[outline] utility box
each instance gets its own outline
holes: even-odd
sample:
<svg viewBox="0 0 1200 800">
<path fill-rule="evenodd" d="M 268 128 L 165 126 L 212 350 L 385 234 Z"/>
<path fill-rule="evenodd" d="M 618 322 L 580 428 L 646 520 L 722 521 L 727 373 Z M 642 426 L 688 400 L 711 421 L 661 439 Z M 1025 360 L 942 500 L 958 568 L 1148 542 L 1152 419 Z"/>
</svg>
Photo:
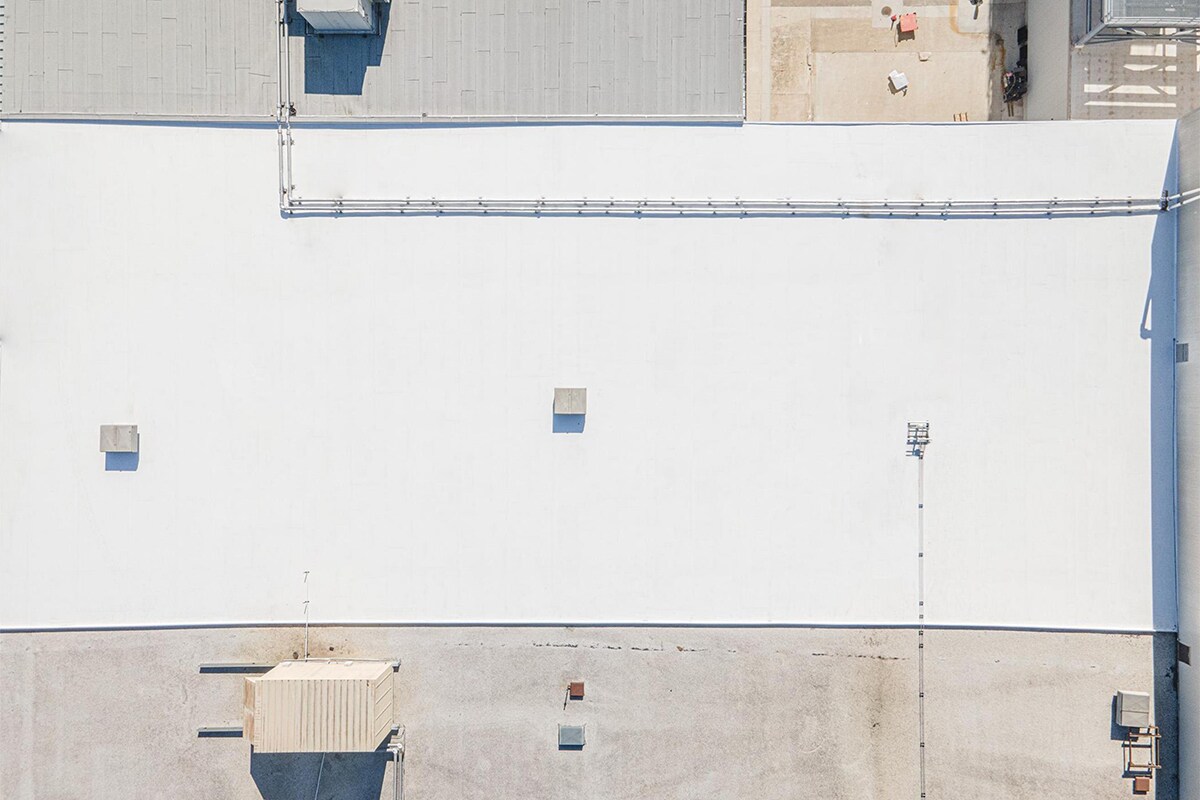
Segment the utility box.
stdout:
<svg viewBox="0 0 1200 800">
<path fill-rule="evenodd" d="M 1118 691 L 1116 703 L 1117 724 L 1124 727 L 1135 728 L 1147 728 L 1151 726 L 1150 713 L 1150 694 L 1143 692 Z"/>
<path fill-rule="evenodd" d="M 558 743 L 560 748 L 582 748 L 585 744 L 585 727 L 581 725 L 566 725 L 560 724 L 558 730 Z"/>
<path fill-rule="evenodd" d="M 139 444 L 138 425 L 100 425 L 100 451 L 104 453 L 138 453 Z"/>
<path fill-rule="evenodd" d="M 296 0 L 296 9 L 316 33 L 329 34 L 360 34 L 374 32 L 376 24 L 374 4 L 373 0 Z"/>
</svg>

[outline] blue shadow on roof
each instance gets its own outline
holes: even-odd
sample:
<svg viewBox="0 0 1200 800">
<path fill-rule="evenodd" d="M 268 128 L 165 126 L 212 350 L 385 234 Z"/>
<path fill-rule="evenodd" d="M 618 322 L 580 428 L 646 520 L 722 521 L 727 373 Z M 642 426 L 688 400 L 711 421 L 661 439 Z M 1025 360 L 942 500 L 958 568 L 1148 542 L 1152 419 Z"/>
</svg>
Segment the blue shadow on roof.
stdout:
<svg viewBox="0 0 1200 800">
<path fill-rule="evenodd" d="M 376 4 L 377 21 L 376 32 L 364 34 L 344 33 L 325 34 L 307 31 L 303 19 L 293 19 L 289 36 L 300 35 L 304 37 L 305 47 L 304 59 L 305 75 L 303 91 L 307 94 L 330 95 L 363 95 L 366 74 L 369 68 L 380 66 L 389 23 L 390 3 Z"/>
<path fill-rule="evenodd" d="M 137 471 L 139 463 L 139 453 L 135 452 L 107 452 L 105 455 L 105 471 Z"/>
<path fill-rule="evenodd" d="M 586 415 L 582 414 L 553 414 L 553 433 L 582 433 L 584 429 Z"/>
</svg>

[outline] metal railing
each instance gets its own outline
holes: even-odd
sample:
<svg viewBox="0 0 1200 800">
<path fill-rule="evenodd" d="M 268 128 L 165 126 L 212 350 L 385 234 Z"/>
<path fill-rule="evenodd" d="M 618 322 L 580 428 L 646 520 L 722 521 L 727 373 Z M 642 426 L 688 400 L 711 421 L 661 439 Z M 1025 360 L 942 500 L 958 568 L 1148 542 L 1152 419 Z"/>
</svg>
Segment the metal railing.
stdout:
<svg viewBox="0 0 1200 800">
<path fill-rule="evenodd" d="M 298 198 L 288 171 L 281 182 L 281 211 L 288 216 L 311 214 L 480 215 L 675 217 L 716 216 L 733 217 L 960 218 L 1064 216 L 1118 216 L 1156 214 L 1176 208 L 1186 199 L 1181 194 L 1144 198 L 1052 198 L 1040 200 L 987 199 L 903 200 L 817 200 L 786 198 L 772 199 L 716 198 L 435 198 Z"/>
</svg>

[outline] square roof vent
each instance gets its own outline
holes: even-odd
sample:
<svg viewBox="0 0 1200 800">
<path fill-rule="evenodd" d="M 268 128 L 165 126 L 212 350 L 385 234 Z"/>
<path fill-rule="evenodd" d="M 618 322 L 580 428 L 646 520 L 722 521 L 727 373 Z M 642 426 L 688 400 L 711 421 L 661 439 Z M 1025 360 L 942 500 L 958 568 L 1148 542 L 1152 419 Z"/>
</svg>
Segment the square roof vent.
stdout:
<svg viewBox="0 0 1200 800">
<path fill-rule="evenodd" d="M 586 415 L 587 397 L 587 388 L 556 388 L 554 395 L 554 415 Z"/>
<path fill-rule="evenodd" d="M 139 444 L 138 425 L 100 425 L 100 451 L 104 453 L 138 453 Z"/>
<path fill-rule="evenodd" d="M 568 748 L 582 748 L 585 743 L 585 726 L 579 725 L 564 725 L 560 724 L 558 728 L 558 741 L 559 747 Z"/>
</svg>

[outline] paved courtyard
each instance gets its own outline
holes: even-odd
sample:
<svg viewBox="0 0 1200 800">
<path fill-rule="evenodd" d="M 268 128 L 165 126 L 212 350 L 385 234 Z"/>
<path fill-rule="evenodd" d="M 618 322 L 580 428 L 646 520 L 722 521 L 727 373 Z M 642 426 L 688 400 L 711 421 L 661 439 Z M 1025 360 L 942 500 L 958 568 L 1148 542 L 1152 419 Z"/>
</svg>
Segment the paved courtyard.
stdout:
<svg viewBox="0 0 1200 800">
<path fill-rule="evenodd" d="M 1015 66 L 1018 57 L 1017 33 L 1025 18 L 1025 0 L 989 0 L 977 6 L 966 0 L 749 0 L 747 7 L 747 115 L 750 120 L 793 121 L 975 121 L 1024 118 L 1023 102 L 1008 107 L 1002 102 L 1001 81 L 1005 69 Z M 919 26 L 914 33 L 901 33 L 892 16 L 915 12 Z M 887 77 L 892 70 L 906 74 L 910 88 L 901 92 L 893 91 Z"/>
</svg>

